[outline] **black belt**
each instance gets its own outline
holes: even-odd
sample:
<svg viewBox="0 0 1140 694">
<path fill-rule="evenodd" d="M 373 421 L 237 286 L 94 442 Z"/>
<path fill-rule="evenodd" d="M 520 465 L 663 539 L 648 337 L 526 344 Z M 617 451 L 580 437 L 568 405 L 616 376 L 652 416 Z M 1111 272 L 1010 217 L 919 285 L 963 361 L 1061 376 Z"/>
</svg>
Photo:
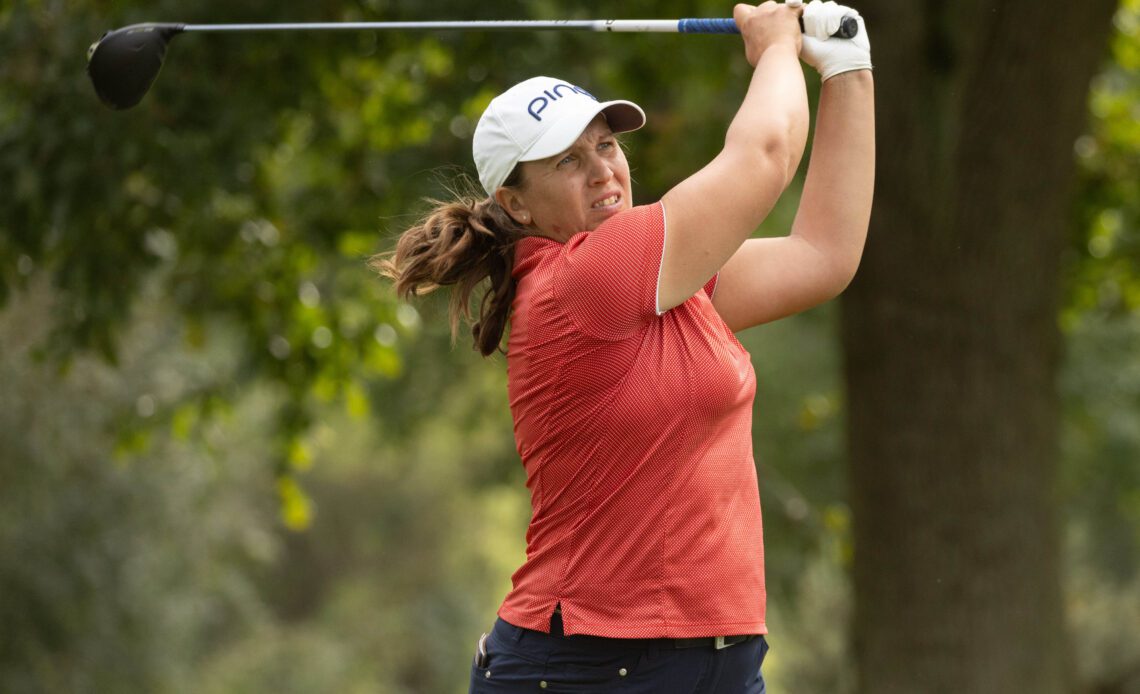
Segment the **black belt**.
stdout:
<svg viewBox="0 0 1140 694">
<path fill-rule="evenodd" d="M 680 649 L 707 647 L 711 647 L 718 650 L 732 646 L 737 644 L 746 642 L 756 637 L 756 635 L 737 635 L 735 636 L 709 637 L 691 638 L 661 639 L 667 646 L 669 641 L 673 642 L 671 648 Z"/>
</svg>

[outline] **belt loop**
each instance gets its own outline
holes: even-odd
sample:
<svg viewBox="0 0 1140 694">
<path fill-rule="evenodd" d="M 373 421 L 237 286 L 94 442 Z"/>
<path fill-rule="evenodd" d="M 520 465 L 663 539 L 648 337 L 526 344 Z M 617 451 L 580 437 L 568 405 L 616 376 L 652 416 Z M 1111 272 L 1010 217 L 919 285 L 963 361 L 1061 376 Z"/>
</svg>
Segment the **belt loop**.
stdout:
<svg viewBox="0 0 1140 694">
<path fill-rule="evenodd" d="M 511 636 L 511 640 L 516 643 L 519 642 L 524 632 L 523 628 L 517 626 L 511 625 L 512 632 Z"/>
</svg>

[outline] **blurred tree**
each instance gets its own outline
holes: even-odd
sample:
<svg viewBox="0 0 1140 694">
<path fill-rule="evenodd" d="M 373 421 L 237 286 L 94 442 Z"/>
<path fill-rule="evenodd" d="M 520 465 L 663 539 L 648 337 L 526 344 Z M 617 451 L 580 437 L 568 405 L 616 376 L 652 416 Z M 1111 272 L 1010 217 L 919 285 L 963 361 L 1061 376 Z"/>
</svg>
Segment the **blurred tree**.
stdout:
<svg viewBox="0 0 1140 694">
<path fill-rule="evenodd" d="M 1088 102 L 1092 122 L 1089 131 L 1076 141 L 1080 178 L 1072 242 L 1069 248 L 1069 287 L 1064 326 L 1070 327 L 1087 313 L 1110 317 L 1121 317 L 1140 310 L 1140 187 L 1135 185 L 1140 176 L 1140 37 L 1140 1 L 1123 0 L 1115 19 L 1116 33 L 1112 42 L 1112 59 L 1094 82 Z"/>
<path fill-rule="evenodd" d="M 120 352 L 122 371 L 97 359 L 78 357 L 66 375 L 31 356 L 50 328 L 51 294 L 39 277 L 0 314 L 0 593 L 0 691 L 12 694 L 51 692 L 171 692 L 193 674 L 196 661 L 212 654 L 220 637 L 262 620 L 266 612 L 258 597 L 252 571 L 276 558 L 279 542 L 273 535 L 275 504 L 261 492 L 268 482 L 264 467 L 230 463 L 257 456 L 257 449 L 267 444 L 265 429 L 253 426 L 266 400 L 249 393 L 228 418 L 216 418 L 207 426 L 191 422 L 151 437 L 146 458 L 115 445 L 116 431 L 122 423 L 152 417 L 157 407 L 210 380 L 226 378 L 237 366 L 224 348 L 205 355 L 185 352 L 175 323 L 152 295 L 126 337 L 128 347 Z"/>
<path fill-rule="evenodd" d="M 1116 16 L 1111 60 L 1097 78 L 1089 95 L 1090 129 L 1075 143 L 1081 181 L 1067 263 L 1069 289 L 1061 323 L 1066 335 L 1067 365 L 1061 382 L 1065 406 L 1065 442 L 1062 490 L 1070 511 L 1067 527 L 1069 605 L 1081 678 L 1089 692 L 1140 692 L 1140 371 L 1136 368 L 1140 329 L 1140 185 L 1140 63 L 1140 0 L 1125 0 Z"/>
<path fill-rule="evenodd" d="M 1085 122 L 1084 94 L 1103 54 L 1115 0 L 1084 3 L 1042 2 L 889 3 L 870 0 L 863 11 L 874 34 L 880 155 L 875 213 L 863 268 L 842 304 L 849 404 L 849 455 L 855 538 L 855 640 L 861 692 L 1065 692 L 1072 684 L 1059 580 L 1057 478 L 1060 263 L 1065 243 L 1066 206 L 1073 179 L 1072 145 Z"/>
</svg>

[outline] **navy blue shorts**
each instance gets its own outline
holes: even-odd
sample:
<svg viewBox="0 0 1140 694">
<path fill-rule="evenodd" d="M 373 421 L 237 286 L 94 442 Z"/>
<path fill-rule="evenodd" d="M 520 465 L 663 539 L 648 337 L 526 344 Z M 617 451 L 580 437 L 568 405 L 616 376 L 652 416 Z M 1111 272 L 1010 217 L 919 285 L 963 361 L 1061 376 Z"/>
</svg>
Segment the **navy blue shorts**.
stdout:
<svg viewBox="0 0 1140 694">
<path fill-rule="evenodd" d="M 761 635 L 719 650 L 710 645 L 676 649 L 665 639 L 623 639 L 562 635 L 560 614 L 553 615 L 551 634 L 520 628 L 498 619 L 485 642 L 486 657 L 483 663 L 472 662 L 469 694 L 526 692 L 532 694 L 544 692 L 602 692 L 618 694 L 765 694 L 761 666 L 769 647 Z"/>
</svg>

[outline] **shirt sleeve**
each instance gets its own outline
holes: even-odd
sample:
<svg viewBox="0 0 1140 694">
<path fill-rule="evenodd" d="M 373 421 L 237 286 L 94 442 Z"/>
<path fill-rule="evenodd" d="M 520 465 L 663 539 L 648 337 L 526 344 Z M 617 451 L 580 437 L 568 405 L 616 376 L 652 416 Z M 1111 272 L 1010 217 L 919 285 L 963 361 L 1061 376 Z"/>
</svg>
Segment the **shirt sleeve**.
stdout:
<svg viewBox="0 0 1140 694">
<path fill-rule="evenodd" d="M 592 231 L 576 234 L 565 245 L 554 274 L 553 290 L 555 298 L 579 328 L 591 335 L 610 340 L 623 339 L 657 317 L 657 289 L 664 245 L 665 223 L 662 204 L 657 203 L 633 208 L 614 216 Z"/>
</svg>

